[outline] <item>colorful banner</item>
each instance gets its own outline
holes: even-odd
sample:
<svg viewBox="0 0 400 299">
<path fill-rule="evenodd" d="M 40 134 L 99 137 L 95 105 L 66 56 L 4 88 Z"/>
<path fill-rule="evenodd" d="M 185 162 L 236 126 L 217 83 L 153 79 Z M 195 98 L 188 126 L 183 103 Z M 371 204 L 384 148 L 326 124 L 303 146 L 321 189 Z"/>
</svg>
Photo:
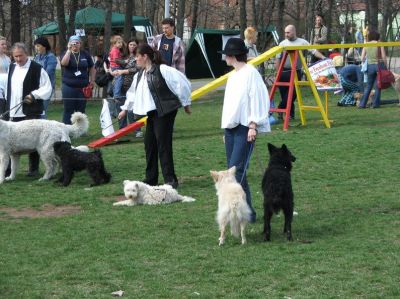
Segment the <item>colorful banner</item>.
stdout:
<svg viewBox="0 0 400 299">
<path fill-rule="evenodd" d="M 319 91 L 332 90 L 337 90 L 342 88 L 337 72 L 333 63 L 332 59 L 325 59 L 314 64 L 308 68 L 311 76 L 316 86 Z"/>
</svg>

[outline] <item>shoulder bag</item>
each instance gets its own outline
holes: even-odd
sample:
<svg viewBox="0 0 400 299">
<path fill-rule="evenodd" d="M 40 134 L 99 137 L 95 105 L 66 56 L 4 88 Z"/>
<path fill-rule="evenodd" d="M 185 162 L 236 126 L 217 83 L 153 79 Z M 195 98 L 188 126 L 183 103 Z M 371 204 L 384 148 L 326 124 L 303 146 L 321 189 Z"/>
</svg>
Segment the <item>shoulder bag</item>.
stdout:
<svg viewBox="0 0 400 299">
<path fill-rule="evenodd" d="M 377 85 L 378 89 L 386 89 L 391 86 L 391 84 L 395 82 L 395 78 L 393 74 L 390 70 L 388 70 L 385 68 L 381 68 L 380 65 L 379 56 L 380 58 L 380 47 L 378 47 L 377 50 L 377 69 L 378 67 L 377 74 Z"/>
</svg>

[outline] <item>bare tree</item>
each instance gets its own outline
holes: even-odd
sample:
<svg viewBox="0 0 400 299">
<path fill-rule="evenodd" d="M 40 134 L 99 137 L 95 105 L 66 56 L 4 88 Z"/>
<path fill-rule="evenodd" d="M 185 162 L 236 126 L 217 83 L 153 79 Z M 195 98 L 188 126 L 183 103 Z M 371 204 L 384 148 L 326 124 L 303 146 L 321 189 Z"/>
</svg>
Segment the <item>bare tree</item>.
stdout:
<svg viewBox="0 0 400 299">
<path fill-rule="evenodd" d="M 378 12 L 379 0 L 368 0 L 367 4 L 367 8 L 369 19 L 368 17 L 370 28 L 371 29 L 379 30 L 378 29 Z"/>
<path fill-rule="evenodd" d="M 240 34 L 242 39 L 244 39 L 244 31 L 247 27 L 247 17 L 246 4 L 246 0 L 240 0 L 240 21 L 239 19 L 240 27 Z"/>
<path fill-rule="evenodd" d="M 199 0 L 194 0 L 192 3 L 192 29 L 191 33 L 195 32 L 194 31 L 197 27 L 198 20 L 199 4 Z"/>
<path fill-rule="evenodd" d="M 112 12 L 112 8 L 113 0 L 109 0 L 105 1 L 106 8 L 105 6 L 105 8 L 106 12 L 104 30 L 104 53 L 108 53 L 110 49 L 111 29 Z"/>
<path fill-rule="evenodd" d="M 124 33 L 124 40 L 127 41 L 131 38 L 132 23 L 132 19 L 134 8 L 134 1 L 132 0 L 128 0 L 126 1 L 125 14 Z"/>
<path fill-rule="evenodd" d="M 0 34 L 3 36 L 5 36 L 6 28 L 6 24 L 4 8 L 5 6 L 4 0 L 0 0 L 0 16 L 1 28 L 1 32 Z"/>
<path fill-rule="evenodd" d="M 284 27 L 283 18 L 285 6 L 285 0 L 278 0 L 278 9 L 277 13 L 278 15 L 277 30 L 279 35 L 283 40 L 284 32 Z"/>
<path fill-rule="evenodd" d="M 156 12 L 158 3 L 157 2 L 159 1 L 154 1 L 155 0 L 151 1 L 146 1 L 146 8 L 144 16 L 145 15 L 146 15 L 152 23 L 153 25 L 157 27 L 158 21 L 156 17 Z"/>
<path fill-rule="evenodd" d="M 20 15 L 20 3 L 21 2 L 13 0 L 15 1 L 11 1 L 11 43 L 20 42 L 21 40 L 20 30 L 21 26 Z"/>
<path fill-rule="evenodd" d="M 75 28 L 75 19 L 76 13 L 78 9 L 78 0 L 71 0 L 70 5 L 70 10 L 68 28 L 68 32 L 70 36 L 74 34 Z"/>
<path fill-rule="evenodd" d="M 182 38 L 183 36 L 184 27 L 185 11 L 185 5 L 186 1 L 180 0 L 179 0 L 178 4 L 178 8 L 176 20 L 177 20 L 176 27 L 176 33 L 178 37 Z"/>
<path fill-rule="evenodd" d="M 66 35 L 66 27 L 65 18 L 64 1 L 62 0 L 56 0 L 57 19 L 58 23 L 59 33 L 59 39 L 60 49 L 65 49 L 67 44 Z"/>
</svg>

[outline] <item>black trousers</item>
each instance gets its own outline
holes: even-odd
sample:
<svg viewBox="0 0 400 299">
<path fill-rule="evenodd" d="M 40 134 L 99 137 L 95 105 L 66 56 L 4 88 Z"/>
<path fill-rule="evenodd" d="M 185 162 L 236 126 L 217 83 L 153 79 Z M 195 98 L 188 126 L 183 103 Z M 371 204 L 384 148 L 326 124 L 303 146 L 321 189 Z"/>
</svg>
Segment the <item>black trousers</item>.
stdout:
<svg viewBox="0 0 400 299">
<path fill-rule="evenodd" d="M 164 183 L 168 183 L 177 182 L 177 178 L 175 174 L 173 156 L 172 142 L 174 122 L 178 111 L 176 110 L 161 117 L 160 118 L 155 110 L 149 112 L 148 116 L 144 141 L 146 157 L 146 177 L 145 182 L 151 185 L 158 185 L 158 161 L 159 159 L 164 181 Z"/>
<path fill-rule="evenodd" d="M 281 101 L 279 104 L 278 108 L 283 109 L 285 109 L 287 105 L 288 96 L 289 92 L 289 87 L 287 86 L 279 86 L 279 89 L 281 97 Z M 281 82 L 290 82 L 291 70 L 291 69 L 284 68 L 282 72 L 281 76 L 279 80 Z M 294 102 L 297 96 L 296 93 L 294 85 L 293 87 L 293 92 L 291 108 L 290 115 L 292 117 L 294 117 L 295 113 L 295 109 Z M 301 75 L 301 70 L 297 70 L 297 75 L 300 81 Z"/>
<path fill-rule="evenodd" d="M 34 172 L 39 170 L 40 157 L 37 151 L 35 151 L 29 154 L 29 169 L 28 171 L 29 173 Z M 39 119 L 42 117 L 39 115 L 31 115 L 33 116 L 20 117 L 16 117 L 9 119 L 13 122 L 17 122 L 25 120 L 34 119 Z M 6 171 L 6 176 L 8 176 L 11 172 L 11 162 L 10 162 Z"/>
</svg>

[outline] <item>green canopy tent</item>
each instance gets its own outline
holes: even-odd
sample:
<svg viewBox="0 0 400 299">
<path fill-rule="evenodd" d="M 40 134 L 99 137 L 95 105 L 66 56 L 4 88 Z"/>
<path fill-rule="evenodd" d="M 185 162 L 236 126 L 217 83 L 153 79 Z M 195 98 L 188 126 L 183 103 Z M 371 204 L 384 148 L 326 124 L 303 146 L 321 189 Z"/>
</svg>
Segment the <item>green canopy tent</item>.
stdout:
<svg viewBox="0 0 400 299">
<path fill-rule="evenodd" d="M 187 48 L 185 58 L 185 63 L 186 67 L 185 72 L 187 77 L 191 79 L 219 77 L 227 73 L 231 68 L 227 66 L 224 60 L 222 60 L 222 54 L 217 52 L 223 49 L 224 42 L 231 37 L 240 37 L 240 31 L 235 29 L 225 29 L 227 30 L 212 29 L 196 28 L 192 35 Z M 277 36 L 274 26 L 270 26 L 262 31 L 271 34 L 277 44 Z"/>
<path fill-rule="evenodd" d="M 75 18 L 75 29 L 85 29 L 85 31 L 101 30 L 104 29 L 106 12 L 102 9 L 91 7 L 87 7 L 77 11 Z M 132 16 L 132 23 L 136 31 L 145 32 L 146 37 L 152 36 L 152 25 L 148 19 L 144 17 L 140 16 Z M 47 35 L 53 35 L 58 34 L 59 31 L 58 24 L 55 20 L 33 30 L 33 32 L 36 36 Z M 111 25 L 112 29 L 121 29 L 124 27 L 125 19 L 125 15 L 120 13 L 116 13 L 112 13 Z M 69 16 L 65 16 L 65 21 L 68 25 Z"/>
</svg>

